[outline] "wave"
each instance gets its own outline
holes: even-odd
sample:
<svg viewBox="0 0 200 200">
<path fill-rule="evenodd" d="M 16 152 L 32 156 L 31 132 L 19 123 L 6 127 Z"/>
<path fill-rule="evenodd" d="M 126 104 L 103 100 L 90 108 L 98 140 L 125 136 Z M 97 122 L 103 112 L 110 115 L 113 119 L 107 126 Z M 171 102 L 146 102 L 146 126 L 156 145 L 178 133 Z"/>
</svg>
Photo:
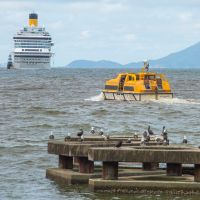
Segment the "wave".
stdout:
<svg viewBox="0 0 200 200">
<path fill-rule="evenodd" d="M 162 99 L 156 100 L 152 99 L 143 101 L 141 102 L 154 102 L 158 103 L 171 104 L 187 104 L 200 105 L 200 101 L 199 101 L 196 99 L 187 99 L 175 98 L 171 99 L 167 98 L 166 99 Z M 103 101 L 104 99 L 103 93 L 98 94 L 100 95 L 93 96 L 87 99 L 84 100 L 88 101 Z M 131 103 L 135 103 L 135 101 L 128 100 L 127 102 Z M 123 101 L 122 99 L 121 101 Z"/>
<path fill-rule="evenodd" d="M 99 95 L 94 96 L 84 100 L 88 101 L 103 101 L 104 99 L 102 91 Z"/>
<path fill-rule="evenodd" d="M 198 99 L 186 99 L 174 98 L 172 99 L 165 99 L 155 100 L 151 100 L 151 101 L 160 103 L 171 104 L 191 104 L 189 105 L 194 104 L 194 105 L 197 104 L 197 105 L 200 104 L 200 101 L 196 100 Z"/>
</svg>

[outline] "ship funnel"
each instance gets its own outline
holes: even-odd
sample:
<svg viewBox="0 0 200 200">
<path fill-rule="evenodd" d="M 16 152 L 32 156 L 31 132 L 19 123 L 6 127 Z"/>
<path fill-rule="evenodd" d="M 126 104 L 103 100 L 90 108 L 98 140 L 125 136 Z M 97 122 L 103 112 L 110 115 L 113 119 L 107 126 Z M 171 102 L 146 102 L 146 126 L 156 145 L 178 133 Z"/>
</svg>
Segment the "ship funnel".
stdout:
<svg viewBox="0 0 200 200">
<path fill-rule="evenodd" d="M 29 26 L 33 26 L 37 27 L 38 25 L 38 15 L 36 13 L 33 13 L 29 14 Z"/>
</svg>

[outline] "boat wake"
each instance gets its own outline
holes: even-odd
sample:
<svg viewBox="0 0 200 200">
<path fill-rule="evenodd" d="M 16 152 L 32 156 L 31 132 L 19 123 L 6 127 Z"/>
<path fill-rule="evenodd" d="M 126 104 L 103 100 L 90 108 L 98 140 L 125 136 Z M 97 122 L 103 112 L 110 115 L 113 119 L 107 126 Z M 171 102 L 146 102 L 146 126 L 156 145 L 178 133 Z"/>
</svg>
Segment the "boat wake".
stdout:
<svg viewBox="0 0 200 200">
<path fill-rule="evenodd" d="M 103 93 L 99 93 L 101 94 L 94 96 L 84 100 L 88 101 L 103 101 L 104 100 Z"/>
<path fill-rule="evenodd" d="M 173 104 L 185 104 L 185 105 L 189 104 L 196 105 L 200 105 L 200 101 L 199 101 L 196 99 L 187 99 L 173 98 L 171 99 L 168 98 L 164 99 L 158 99 L 160 100 L 151 99 L 143 101 L 141 102 L 152 102 L 156 103 Z M 100 95 L 93 96 L 87 99 L 84 100 L 88 101 L 103 101 L 104 99 L 103 93 L 98 94 Z M 126 101 L 129 103 L 136 103 L 136 101 L 128 100 Z M 117 100 L 120 101 L 120 99 Z M 123 101 L 122 98 L 121 101 Z"/>
<path fill-rule="evenodd" d="M 192 105 L 198 104 L 196 105 L 200 104 L 200 101 L 196 100 L 198 99 L 186 99 L 175 98 L 171 99 L 164 99 L 156 100 L 152 100 L 150 101 L 155 102 L 169 104 L 194 104 Z"/>
</svg>

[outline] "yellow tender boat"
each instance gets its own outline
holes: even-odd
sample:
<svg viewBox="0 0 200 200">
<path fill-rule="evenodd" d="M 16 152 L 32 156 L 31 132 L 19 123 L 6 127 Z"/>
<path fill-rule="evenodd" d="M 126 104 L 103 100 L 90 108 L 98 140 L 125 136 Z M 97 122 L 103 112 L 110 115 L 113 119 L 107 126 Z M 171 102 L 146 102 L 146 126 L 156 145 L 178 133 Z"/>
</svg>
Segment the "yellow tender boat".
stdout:
<svg viewBox="0 0 200 200">
<path fill-rule="evenodd" d="M 169 98 L 173 98 L 173 94 L 171 91 L 170 85 L 168 81 L 164 75 L 148 71 L 148 68 L 144 67 L 141 72 L 137 73 L 121 73 L 114 79 L 113 79 L 106 81 L 105 88 L 102 92 L 103 92 L 104 98 L 106 100 L 118 100 L 139 101 L 152 99 L 159 100 L 157 99 Z"/>
</svg>

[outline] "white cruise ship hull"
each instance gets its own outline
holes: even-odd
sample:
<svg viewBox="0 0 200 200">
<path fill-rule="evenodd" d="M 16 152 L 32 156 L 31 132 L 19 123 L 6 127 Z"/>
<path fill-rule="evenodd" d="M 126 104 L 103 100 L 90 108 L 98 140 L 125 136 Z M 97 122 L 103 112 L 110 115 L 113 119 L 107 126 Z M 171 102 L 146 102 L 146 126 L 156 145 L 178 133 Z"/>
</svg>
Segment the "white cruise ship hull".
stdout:
<svg viewBox="0 0 200 200">
<path fill-rule="evenodd" d="M 42 63 L 37 64 L 25 63 L 14 63 L 14 68 L 19 69 L 47 69 L 51 68 L 50 63 L 40 64 Z"/>
</svg>

